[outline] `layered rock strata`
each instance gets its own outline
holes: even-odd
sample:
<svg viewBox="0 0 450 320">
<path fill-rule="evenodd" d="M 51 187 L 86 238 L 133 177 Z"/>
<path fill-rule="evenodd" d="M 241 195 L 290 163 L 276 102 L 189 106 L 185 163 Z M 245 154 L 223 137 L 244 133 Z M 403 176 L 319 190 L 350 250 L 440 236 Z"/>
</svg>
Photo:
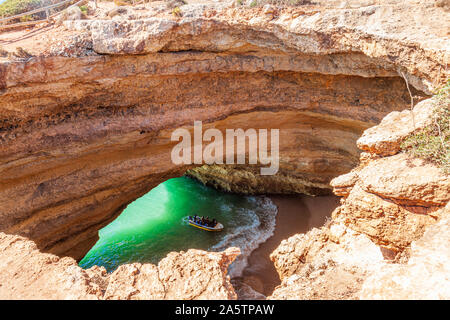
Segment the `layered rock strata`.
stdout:
<svg viewBox="0 0 450 320">
<path fill-rule="evenodd" d="M 31 58 L 2 61 L 0 65 L 0 85 L 1 89 L 0 162 L 0 230 L 12 234 L 20 234 L 33 240 L 41 250 L 80 259 L 97 240 L 97 231 L 115 218 L 126 205 L 166 179 L 182 175 L 190 166 L 175 166 L 169 158 L 174 143 L 170 139 L 172 131 L 183 126 L 192 130 L 193 120 L 203 120 L 205 128 L 280 128 L 280 172 L 272 178 L 260 178 L 255 168 L 220 168 L 197 174 L 198 178 L 227 190 L 248 193 L 328 193 L 331 178 L 348 171 L 357 164 L 359 152 L 354 143 L 363 130 L 380 121 L 389 111 L 406 109 L 411 99 L 403 78 L 408 80 L 413 95 L 420 98 L 430 93 L 445 77 L 448 54 L 442 40 L 445 24 L 421 18 L 425 11 L 430 17 L 447 14 L 442 8 L 427 4 L 420 8 L 410 2 L 398 6 L 382 4 L 368 8 L 340 8 L 318 5 L 295 8 L 275 8 L 269 13 L 261 8 L 237 8 L 225 3 L 182 6 L 182 18 L 173 16 L 170 10 L 148 11 L 127 7 L 123 16 L 96 16 L 87 20 L 65 21 L 64 25 L 38 36 L 41 44 L 30 48 Z M 408 26 L 401 20 L 381 19 L 384 13 L 397 17 L 405 16 L 405 8 L 418 19 L 408 19 Z"/>
<path fill-rule="evenodd" d="M 174 166 L 170 160 L 172 130 L 181 127 L 191 128 L 193 120 L 202 120 L 207 128 L 280 128 L 280 172 L 270 180 L 257 176 L 255 168 L 216 167 L 197 170 L 196 178 L 226 190 L 243 192 L 322 193 L 330 189 L 329 180 L 352 169 L 361 157 L 361 167 L 333 181 L 334 192 L 346 197 L 328 227 L 289 239 L 272 255 L 283 282 L 271 298 L 338 298 L 407 296 L 414 288 L 407 281 L 422 270 L 418 262 L 430 253 L 430 268 L 440 268 L 433 285 L 448 273 L 435 251 L 424 254 L 428 242 L 446 241 L 448 178 L 443 178 L 433 166 L 398 153 L 397 146 L 405 132 L 390 129 L 409 119 L 397 113 L 390 116 L 399 120 L 369 131 L 359 140 L 362 156 L 354 143 L 364 130 L 380 121 L 387 112 L 409 108 L 410 94 L 405 79 L 416 102 L 439 86 L 448 76 L 448 6 L 432 1 L 368 1 L 362 7 L 318 0 L 312 6 L 250 8 L 236 7 L 236 2 L 180 6 L 180 16 L 174 16 L 170 10 L 125 7 L 120 14 L 100 14 L 83 21 L 67 21 L 25 43 L 19 42 L 33 57 L 0 59 L 0 221 L 1 249 L 0 296 L 4 298 L 100 299 L 167 298 L 235 298 L 224 271 L 238 252 L 210 253 L 195 251 L 171 254 L 157 266 L 136 264 L 123 266 L 110 276 L 100 268 L 81 270 L 72 258 L 61 258 L 47 252 L 81 258 L 96 241 L 98 230 L 114 219 L 127 204 L 166 179 L 184 174 L 191 166 Z M 382 286 L 393 272 L 400 272 L 405 280 L 385 291 Z M 189 279 L 197 279 L 197 268 L 211 270 L 210 278 L 189 283 Z M 404 260 L 410 255 L 408 264 L 387 266 L 384 258 Z M 419 240 L 427 226 L 439 221 L 428 235 Z M 442 288 L 427 297 L 449 297 Z M 337 273 L 340 277 L 336 286 L 330 286 Z M 423 282 L 432 275 L 425 272 Z M 383 180 L 375 177 L 383 171 Z"/>
<path fill-rule="evenodd" d="M 419 240 L 411 242 L 411 251 L 409 261 L 405 264 L 398 264 L 384 265 L 380 271 L 372 275 L 365 280 L 358 296 L 362 299 L 386 299 L 390 300 L 395 299 L 437 299 L 448 300 L 450 296 L 449 262 L 450 258 L 449 246 L 450 242 L 450 220 L 449 216 L 450 208 L 448 204 L 446 208 L 446 213 L 439 222 L 427 228 L 423 236 Z"/>
</svg>

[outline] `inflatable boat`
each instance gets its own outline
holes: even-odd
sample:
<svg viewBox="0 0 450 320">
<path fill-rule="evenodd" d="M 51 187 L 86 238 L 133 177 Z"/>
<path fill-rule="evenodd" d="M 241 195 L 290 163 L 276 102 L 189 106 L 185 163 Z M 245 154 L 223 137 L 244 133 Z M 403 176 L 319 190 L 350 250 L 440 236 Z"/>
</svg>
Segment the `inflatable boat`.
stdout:
<svg viewBox="0 0 450 320">
<path fill-rule="evenodd" d="M 217 222 L 215 226 L 213 227 L 206 226 L 198 223 L 191 219 L 189 219 L 189 225 L 190 225 L 197 228 L 208 231 L 221 231 L 223 230 L 223 226 L 221 223 Z"/>
</svg>

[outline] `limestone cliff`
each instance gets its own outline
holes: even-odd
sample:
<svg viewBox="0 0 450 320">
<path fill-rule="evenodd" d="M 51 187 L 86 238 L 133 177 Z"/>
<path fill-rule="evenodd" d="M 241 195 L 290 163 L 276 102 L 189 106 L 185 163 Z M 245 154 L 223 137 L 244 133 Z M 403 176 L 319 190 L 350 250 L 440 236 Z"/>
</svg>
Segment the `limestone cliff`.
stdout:
<svg viewBox="0 0 450 320">
<path fill-rule="evenodd" d="M 41 250 L 80 259 L 98 238 L 97 231 L 116 217 L 126 205 L 166 179 L 182 175 L 190 166 L 175 166 L 170 160 L 170 152 L 175 143 L 169 140 L 172 130 L 181 127 L 192 128 L 193 120 L 202 120 L 205 128 L 280 128 L 280 172 L 271 178 L 260 178 L 250 166 L 230 174 L 231 180 L 213 174 L 225 169 L 210 170 L 200 178 L 228 190 L 251 193 L 328 193 L 330 179 L 353 169 L 360 154 L 354 143 L 364 130 L 377 123 L 389 112 L 406 109 L 411 101 L 404 77 L 417 101 L 428 94 L 447 77 L 448 49 L 444 40 L 448 11 L 432 2 L 407 1 L 401 4 L 378 0 L 374 5 L 341 7 L 326 1 L 299 7 L 239 7 L 234 1 L 181 5 L 181 16 L 174 16 L 169 8 L 161 8 L 150 3 L 139 7 L 124 7 L 121 14 L 112 15 L 102 10 L 102 3 L 94 15 L 85 20 L 71 20 L 14 44 L 29 52 L 32 58 L 2 58 L 0 65 L 0 202 L 0 231 L 22 235 L 33 240 Z"/>
<path fill-rule="evenodd" d="M 450 176 L 434 164 L 399 151 L 400 144 L 409 134 L 428 124 L 432 119 L 431 114 L 435 103 L 432 98 L 418 104 L 413 111 L 394 112 L 385 117 L 379 125 L 366 130 L 358 142 L 358 146 L 367 152 L 361 154 L 360 165 L 348 173 L 332 180 L 335 194 L 342 196 L 341 204 L 333 213 L 332 219 L 325 226 L 302 235 L 297 235 L 283 242 L 271 255 L 282 281 L 270 298 L 277 299 L 444 299 L 450 298 L 448 271 L 447 266 L 450 260 L 448 231 L 450 212 Z"/>
<path fill-rule="evenodd" d="M 174 15 L 169 8 L 160 9 L 151 3 L 138 7 L 124 7 L 121 14 L 101 11 L 85 20 L 73 20 L 13 43 L 30 53 L 30 57 L 13 55 L 0 59 L 0 223 L 2 254 L 1 297 L 92 298 L 235 298 L 223 270 L 236 253 L 175 253 L 166 258 L 167 266 L 175 260 L 183 267 L 171 288 L 162 279 L 172 280 L 164 266 L 127 265 L 108 277 L 99 269 L 82 271 L 69 256 L 80 260 L 98 238 L 98 230 L 117 217 L 126 205 L 163 181 L 183 174 L 193 166 L 175 166 L 170 159 L 170 152 L 175 143 L 169 139 L 173 130 L 182 127 L 192 130 L 193 120 L 202 120 L 205 128 L 255 128 L 280 129 L 280 170 L 276 176 L 267 179 L 256 176 L 254 168 L 214 167 L 196 175 L 200 180 L 228 190 L 249 193 L 329 193 L 331 179 L 349 171 L 361 162 L 359 167 L 331 184 L 336 192 L 345 197 L 342 205 L 335 213 L 331 226 L 305 236 L 294 238 L 284 250 L 284 243 L 273 256 L 284 282 L 271 297 L 328 297 L 324 292 L 317 293 L 291 289 L 290 284 L 302 285 L 305 276 L 315 283 L 333 262 L 342 276 L 342 283 L 328 295 L 341 298 L 358 296 L 363 282 L 385 255 L 403 257 L 413 241 L 419 239 L 427 227 L 446 214 L 444 207 L 448 199 L 448 178 L 439 175 L 437 168 L 393 151 L 399 132 L 392 130 L 389 137 L 374 138 L 384 130 L 367 131 L 358 146 L 366 152 L 360 154 L 355 142 L 364 130 L 378 123 L 388 113 L 409 108 L 411 92 L 417 102 L 429 96 L 449 75 L 448 8 L 433 1 L 369 1 L 363 6 L 338 6 L 335 1 L 315 1 L 312 5 L 293 7 L 272 6 L 251 8 L 237 6 L 235 1 L 182 5 L 180 15 Z M 186 256 L 213 268 L 213 278 L 204 281 L 222 285 L 216 292 L 204 286 L 183 292 L 184 282 L 197 275 L 184 260 Z M 367 249 L 366 263 L 357 265 L 360 248 Z M 321 247 L 343 253 L 329 259 Z M 362 297 L 370 296 L 369 281 Z M 323 253 L 324 265 L 313 252 Z M 380 171 L 389 180 L 376 179 Z M 19 261 L 12 256 L 22 251 Z M 356 285 L 347 290 L 350 281 Z"/>
<path fill-rule="evenodd" d="M 186 252 L 170 253 L 156 265 L 135 263 L 121 266 L 111 274 L 107 274 L 105 268 L 96 266 L 85 270 L 79 267 L 74 259 L 68 257 L 60 258 L 54 255 L 40 252 L 32 241 L 22 237 L 0 233 L 0 298 L 8 299 L 133 299 L 236 299 L 236 295 L 227 274 L 227 268 L 240 253 L 239 248 L 229 248 L 222 252 L 213 253 L 200 250 L 191 249 Z"/>
<path fill-rule="evenodd" d="M 438 223 L 427 228 L 423 236 L 418 240 L 411 243 L 411 250 L 410 257 L 407 264 L 398 264 L 384 265 L 382 269 L 365 280 L 359 295 L 361 299 L 443 299 L 448 300 L 450 296 L 450 283 L 449 276 L 450 272 L 449 268 L 450 254 L 448 248 L 450 241 L 450 224 L 449 217 L 450 207 L 448 204 L 446 208 L 447 212 Z"/>
</svg>

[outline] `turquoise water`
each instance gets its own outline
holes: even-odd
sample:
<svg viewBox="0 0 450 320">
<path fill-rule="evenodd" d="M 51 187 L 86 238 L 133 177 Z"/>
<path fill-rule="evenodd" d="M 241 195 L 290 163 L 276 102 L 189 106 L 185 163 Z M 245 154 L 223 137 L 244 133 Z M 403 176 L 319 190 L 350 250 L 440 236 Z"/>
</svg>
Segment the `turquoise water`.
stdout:
<svg viewBox="0 0 450 320">
<path fill-rule="evenodd" d="M 99 231 L 99 240 L 79 263 L 81 267 L 88 268 L 94 265 L 104 266 L 110 273 L 122 264 L 136 262 L 147 263 L 157 263 L 171 251 L 185 251 L 191 248 L 202 249 L 212 251 L 220 251 L 234 245 L 241 248 L 242 254 L 229 269 L 230 276 L 239 276 L 247 263 L 247 258 L 253 250 L 272 235 L 275 227 L 276 207 L 267 197 L 249 197 L 220 192 L 187 177 L 181 177 L 168 180 L 133 202 L 125 209 L 117 219 Z M 188 225 L 187 216 L 195 214 L 215 218 L 224 225 L 224 230 L 220 232 L 208 232 Z"/>
</svg>

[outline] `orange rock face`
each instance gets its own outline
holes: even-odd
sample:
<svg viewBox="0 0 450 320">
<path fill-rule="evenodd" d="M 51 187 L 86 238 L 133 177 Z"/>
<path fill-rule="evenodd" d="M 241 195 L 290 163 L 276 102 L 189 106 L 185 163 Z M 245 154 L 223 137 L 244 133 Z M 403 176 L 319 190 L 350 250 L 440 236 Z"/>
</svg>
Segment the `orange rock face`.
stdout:
<svg viewBox="0 0 450 320">
<path fill-rule="evenodd" d="M 366 130 L 357 143 L 362 149 L 371 151 L 375 156 L 371 159 L 365 156 L 365 160 L 347 176 L 334 179 L 331 183 L 338 193 L 345 196 L 341 206 L 333 213 L 335 219 L 351 226 L 354 230 L 367 234 L 372 240 L 378 244 L 395 251 L 402 251 L 422 235 L 427 225 L 433 224 L 442 216 L 445 205 L 450 201 L 450 178 L 442 169 L 433 164 L 420 159 L 414 158 L 404 153 L 400 153 L 400 144 L 409 133 L 413 132 L 414 128 L 411 124 L 411 114 L 408 110 L 401 113 L 395 112 L 387 116 L 379 125 Z M 418 129 L 431 121 L 431 115 L 428 110 L 432 109 L 433 98 L 416 105 L 414 112 Z"/>
<path fill-rule="evenodd" d="M 50 33 L 41 35 L 43 44 L 29 50 L 36 56 L 29 59 L 2 60 L 0 64 L 0 154 L 0 203 L 0 231 L 32 238 L 41 250 L 80 259 L 97 240 L 97 231 L 115 218 L 126 205 L 166 179 L 182 175 L 190 166 L 175 166 L 170 159 L 170 152 L 175 143 L 170 140 L 172 130 L 182 127 L 191 128 L 194 119 L 203 121 L 206 128 L 280 128 L 280 171 L 273 177 L 259 177 L 257 168 L 247 166 L 202 170 L 193 175 L 201 180 L 226 190 L 247 193 L 298 193 L 321 194 L 330 192 L 329 180 L 350 170 L 357 164 L 359 155 L 355 142 L 364 130 L 377 123 L 389 112 L 408 108 L 409 94 L 399 68 L 411 84 L 412 94 L 422 98 L 446 76 L 447 54 L 438 46 L 443 25 L 417 18 L 414 33 L 409 35 L 403 21 L 385 22 L 387 27 L 397 23 L 394 33 L 389 36 L 367 27 L 368 17 L 377 12 L 367 13 L 364 8 L 356 10 L 324 6 L 308 7 L 300 13 L 293 9 L 276 10 L 271 20 L 261 9 L 233 8 L 223 4 L 184 6 L 185 17 L 181 20 L 161 11 L 135 12 L 128 7 L 126 18 L 120 16 L 68 21 Z M 423 7 L 431 15 L 437 15 L 442 8 Z M 402 4 L 391 13 L 402 17 Z M 418 14 L 417 7 L 411 6 L 407 14 Z"/>
<path fill-rule="evenodd" d="M 227 275 L 227 268 L 241 252 L 238 248 L 229 248 L 223 252 L 213 253 L 192 249 L 186 252 L 170 253 L 156 265 L 135 263 L 121 266 L 111 274 L 107 274 L 105 268 L 96 266 L 86 270 L 79 267 L 74 259 L 68 257 L 60 258 L 54 255 L 41 253 L 33 242 L 19 236 L 7 235 L 0 232 L 0 299 L 7 299 L 156 299 L 236 299 L 236 295 Z"/>
<path fill-rule="evenodd" d="M 336 299 L 340 300 L 349 299 L 357 299 L 364 280 L 367 276 L 377 270 L 379 266 L 383 261 L 383 255 L 379 248 L 365 234 L 360 234 L 342 224 L 334 223 L 328 228 L 314 229 L 305 234 L 298 234 L 284 241 L 280 245 L 270 256 L 280 276 L 281 285 L 277 286 L 272 294 L 268 299 Z"/>
<path fill-rule="evenodd" d="M 410 257 L 407 264 L 396 264 L 384 266 L 380 272 L 375 273 L 365 281 L 360 294 L 361 299 L 437 299 L 448 300 L 450 296 L 450 281 L 448 276 L 450 272 L 449 266 L 450 258 L 450 252 L 449 248 L 450 238 L 450 205 L 447 205 L 445 214 L 440 221 L 428 228 L 419 240 L 412 242 Z"/>
<path fill-rule="evenodd" d="M 339 7 L 335 2 L 319 1 L 311 7 L 271 9 L 236 7 L 227 3 L 183 6 L 181 17 L 174 17 L 169 11 L 126 9 L 125 17 L 97 15 L 94 19 L 69 21 L 37 37 L 45 43 L 29 47 L 32 58 L 1 58 L 0 64 L 0 228 L 4 257 L 0 261 L 5 277 L 0 288 L 3 297 L 92 298 L 229 298 L 235 297 L 219 270 L 234 253 L 209 254 L 196 252 L 168 256 L 167 264 L 188 256 L 194 266 L 213 265 L 214 279 L 208 278 L 204 283 L 221 284 L 216 291 L 183 291 L 183 281 L 197 274 L 185 264 L 177 279 L 172 279 L 166 266 L 130 265 L 108 277 L 99 268 L 84 271 L 75 266 L 75 260 L 48 255 L 42 252 L 81 259 L 98 238 L 98 230 L 116 218 L 127 204 L 167 179 L 184 174 L 191 166 L 175 166 L 169 158 L 174 143 L 169 139 L 174 129 L 183 127 L 192 130 L 193 120 L 203 120 L 205 128 L 275 128 L 280 129 L 280 171 L 270 178 L 258 176 L 254 167 L 221 166 L 193 171 L 198 179 L 226 190 L 247 193 L 299 193 L 320 194 L 329 192 L 332 179 L 351 170 L 361 161 L 361 166 L 332 183 L 336 193 L 345 197 L 342 206 L 335 212 L 333 233 L 321 231 L 317 241 L 341 243 L 340 233 L 361 239 L 361 247 L 370 248 L 372 259 L 379 259 L 376 244 L 395 252 L 402 252 L 441 216 L 448 194 L 448 179 L 439 175 L 436 168 L 396 155 L 399 141 L 409 131 L 403 126 L 409 113 L 393 113 L 376 129 L 367 131 L 357 144 L 366 153 L 360 154 L 355 142 L 364 130 L 378 123 L 389 112 L 409 108 L 410 97 L 404 78 L 408 81 L 412 94 L 420 101 L 448 78 L 448 11 L 432 2 L 403 1 L 399 3 L 385 0 L 366 7 Z M 344 287 L 352 278 L 352 266 L 341 269 L 344 281 L 334 293 L 335 297 L 356 297 L 359 287 L 352 287 L 347 294 Z M 301 270 L 295 265 L 298 253 L 279 265 L 281 274 L 293 274 L 289 279 Z M 300 245 L 301 251 L 320 251 L 314 239 L 310 244 Z M 316 273 L 304 271 L 318 279 L 322 264 L 311 264 Z M 352 252 L 352 241 L 343 242 L 341 252 Z M 173 288 L 157 280 L 156 275 L 172 281 Z M 359 280 L 367 273 L 363 268 L 354 272 Z M 312 293 L 304 297 L 326 297 L 326 292 Z M 22 252 L 23 265 L 11 257 Z M 281 252 L 273 258 L 282 261 L 285 253 Z M 33 289 L 27 293 L 22 289 L 25 285 Z M 418 110 L 417 123 L 424 113 Z"/>
<path fill-rule="evenodd" d="M 450 297 L 447 265 L 449 260 L 449 243 L 448 234 L 450 210 L 450 176 L 436 165 L 400 152 L 400 143 L 414 129 L 411 125 L 411 113 L 407 112 L 394 112 L 385 117 L 380 125 L 368 129 L 358 141 L 358 146 L 370 152 L 362 154 L 360 165 L 348 173 L 330 181 L 335 193 L 343 197 L 341 204 L 333 213 L 332 220 L 325 226 L 302 235 L 297 235 L 283 242 L 271 255 L 282 281 L 270 298 L 277 299 L 446 299 Z M 429 99 L 417 105 L 414 111 L 418 125 L 429 123 L 431 115 L 424 107 L 430 108 L 434 100 Z"/>
</svg>

